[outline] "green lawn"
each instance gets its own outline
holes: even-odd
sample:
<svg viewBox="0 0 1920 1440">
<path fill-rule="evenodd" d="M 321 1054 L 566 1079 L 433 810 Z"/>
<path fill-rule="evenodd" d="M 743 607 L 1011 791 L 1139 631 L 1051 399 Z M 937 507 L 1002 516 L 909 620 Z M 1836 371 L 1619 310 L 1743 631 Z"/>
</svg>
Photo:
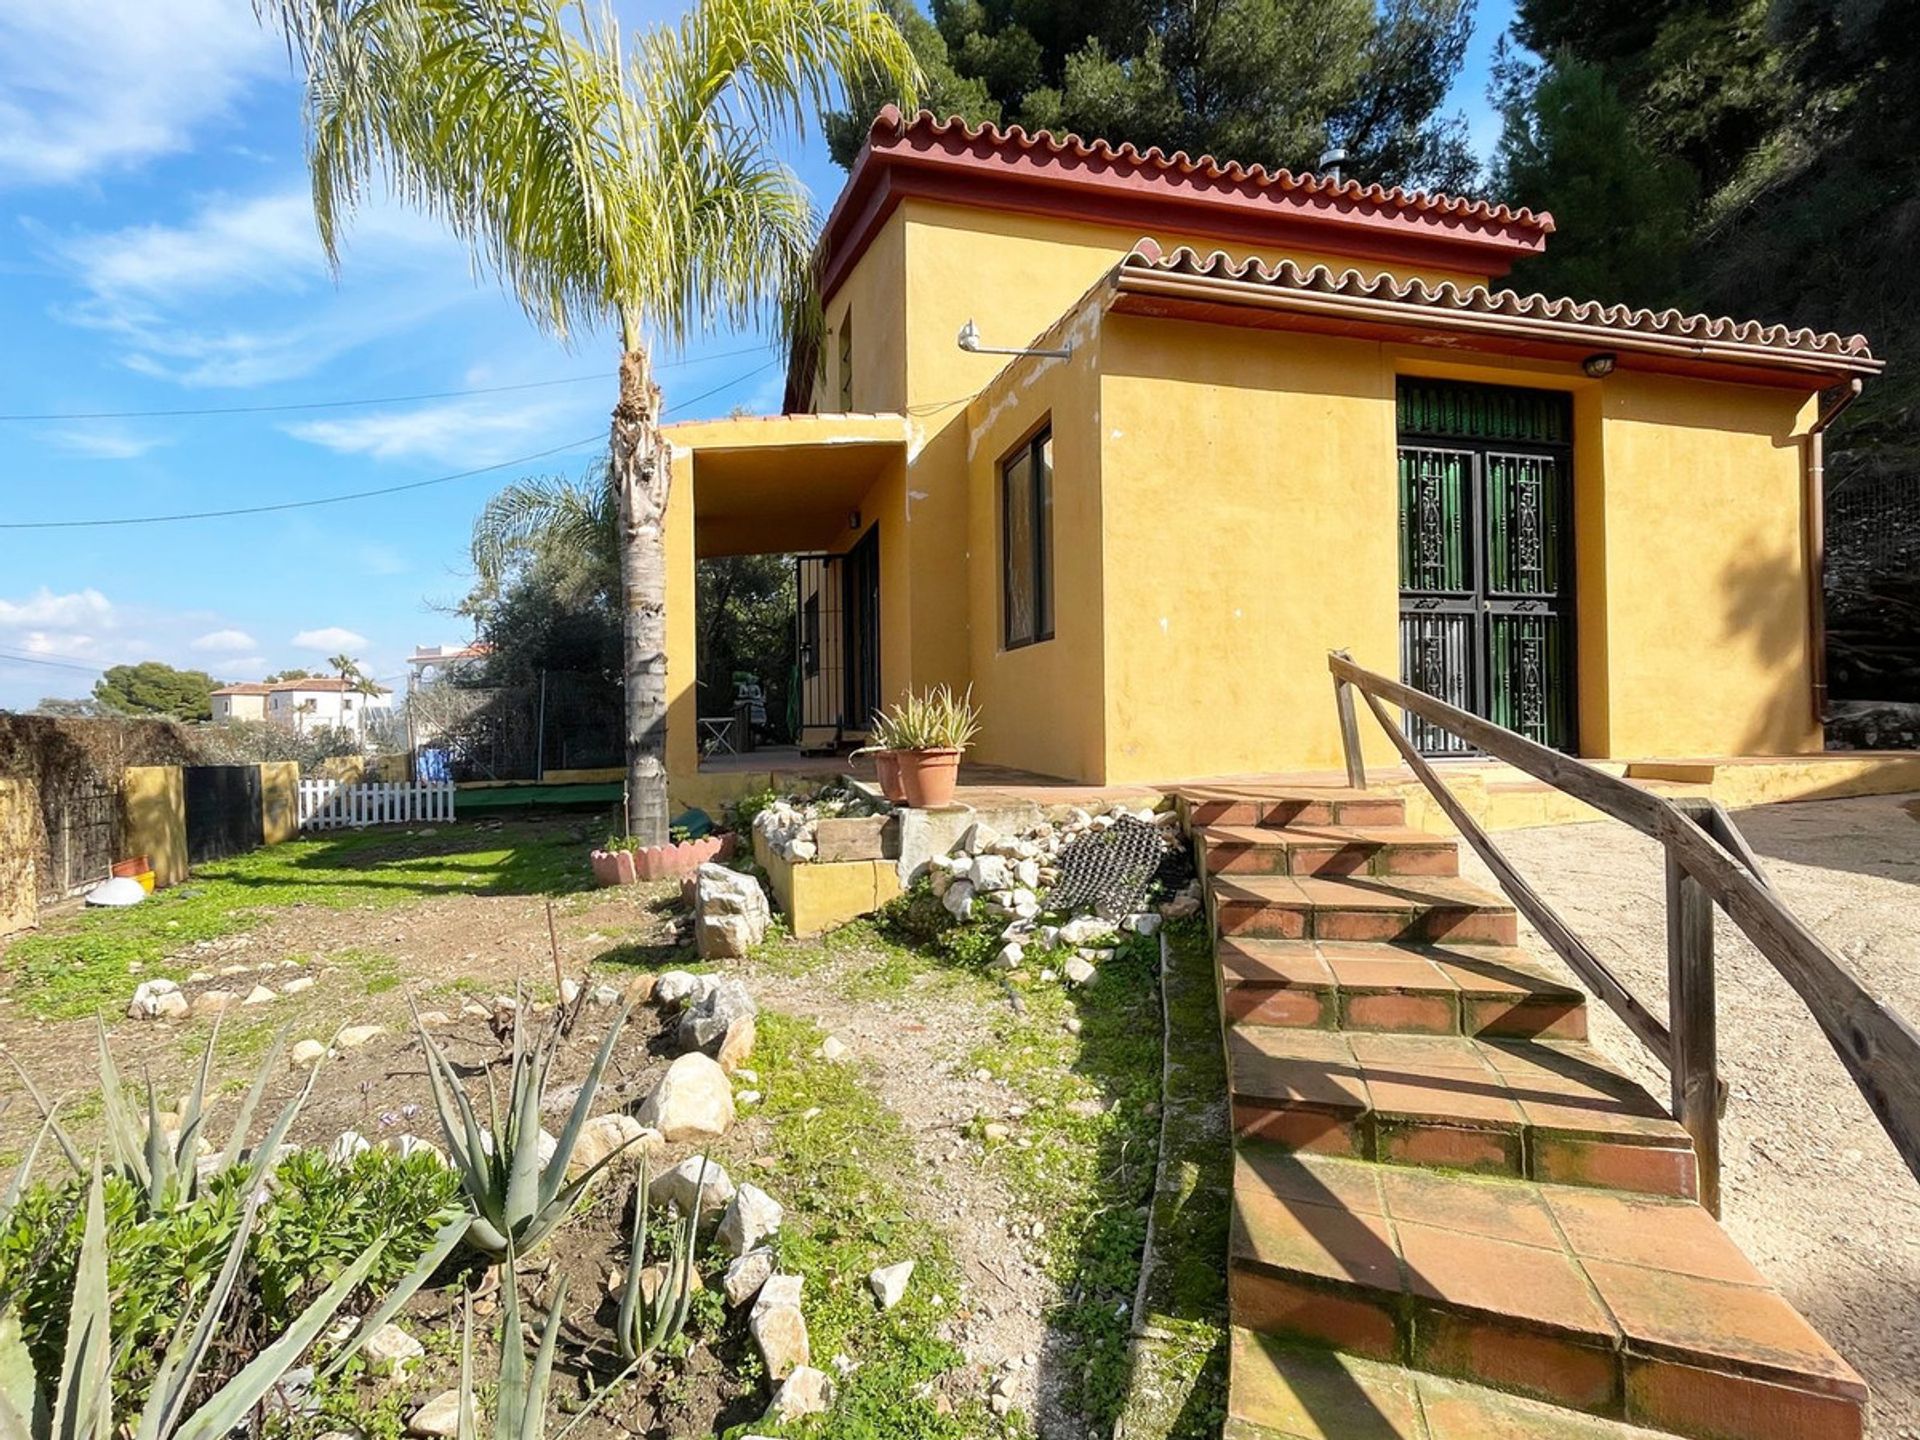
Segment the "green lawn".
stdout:
<svg viewBox="0 0 1920 1440">
<path fill-rule="evenodd" d="M 291 842 L 202 867 L 187 882 L 126 910 L 90 910 L 59 918 L 0 951 L 0 976 L 23 1010 L 45 1019 L 72 1019 L 124 1001 L 132 974 L 181 978 L 192 965 L 162 963 L 195 942 L 249 930 L 275 908 L 297 903 L 335 908 L 382 907 L 440 895 L 561 895 L 591 887 L 584 845 L 560 826 L 518 823 L 490 826 L 454 825 L 426 837 L 379 830 Z"/>
</svg>

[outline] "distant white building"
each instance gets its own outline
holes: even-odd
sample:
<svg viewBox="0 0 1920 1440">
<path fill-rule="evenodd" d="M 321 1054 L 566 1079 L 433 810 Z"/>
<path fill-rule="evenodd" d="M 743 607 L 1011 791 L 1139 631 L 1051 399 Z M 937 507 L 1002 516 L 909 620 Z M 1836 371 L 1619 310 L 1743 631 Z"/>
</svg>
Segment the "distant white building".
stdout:
<svg viewBox="0 0 1920 1440">
<path fill-rule="evenodd" d="M 491 652 L 492 647 L 484 642 L 474 642 L 466 645 L 450 646 L 439 645 L 418 647 L 407 659 L 411 669 L 410 686 L 445 677 L 483 661 Z"/>
<path fill-rule="evenodd" d="M 346 728 L 357 732 L 364 729 L 368 712 L 391 710 L 393 693 L 384 687 L 363 695 L 338 677 L 308 677 L 267 683 L 244 683 L 222 687 L 212 692 L 212 715 L 214 720 L 267 720 L 303 732 L 318 728 Z"/>
</svg>

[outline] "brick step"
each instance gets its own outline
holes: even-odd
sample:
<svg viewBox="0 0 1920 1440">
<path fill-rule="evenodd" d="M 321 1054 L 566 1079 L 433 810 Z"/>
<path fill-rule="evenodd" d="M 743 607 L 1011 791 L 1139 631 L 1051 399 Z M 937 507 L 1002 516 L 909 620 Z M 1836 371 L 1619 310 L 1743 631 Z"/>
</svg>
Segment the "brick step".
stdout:
<svg viewBox="0 0 1920 1440">
<path fill-rule="evenodd" d="M 1288 874 L 1298 876 L 1458 876 L 1457 842 L 1404 826 L 1305 826 L 1215 825 L 1199 831 L 1205 868 L 1208 874 Z"/>
<path fill-rule="evenodd" d="M 1523 949 L 1501 946 L 1400 946 L 1359 942 L 1243 939 L 1220 940 L 1217 951 L 1224 1008 L 1230 1023 L 1314 1029 L 1526 1038 L 1540 1036 L 1579 1040 L 1588 1036 L 1584 993 L 1546 974 Z"/>
<path fill-rule="evenodd" d="M 1697 1172 L 1689 1137 L 1652 1098 L 1581 1040 L 1482 1040 L 1466 1036 L 1354 1033 L 1236 1024 L 1228 1030 L 1227 1054 L 1233 1123 L 1236 1135 L 1272 1141 L 1299 1150 L 1413 1166 L 1438 1167 L 1689 1198 L 1696 1194 Z"/>
<path fill-rule="evenodd" d="M 1517 916 L 1505 898 L 1461 879 L 1449 877 L 1331 877 L 1278 875 L 1215 876 L 1211 882 L 1217 932 L 1223 937 L 1352 941 L 1514 945 L 1517 941 Z"/>
<path fill-rule="evenodd" d="M 1858 1376 L 1764 1280 L 1705 1211 L 1692 1204 L 1578 1188 L 1402 1169 L 1243 1144 L 1236 1161 L 1228 1298 L 1233 1325 L 1396 1367 L 1407 1367 L 1698 1440 L 1859 1440 L 1867 1388 Z M 1287 1428 L 1285 1389 L 1303 1398 L 1283 1359 L 1267 1351 L 1267 1405 L 1253 1406 L 1258 1372 L 1243 1342 L 1234 1373 L 1236 1440 L 1273 1435 L 1582 1436 L 1594 1431 L 1497 1427 L 1437 1429 L 1422 1405 L 1426 1429 L 1344 1428 L 1310 1415 L 1319 1428 Z M 1371 1371 L 1384 1406 L 1393 1376 Z M 1398 1385 L 1419 1391 L 1422 1376 L 1404 1375 Z"/>
<path fill-rule="evenodd" d="M 1282 827 L 1292 825 L 1315 826 L 1404 826 L 1405 800 L 1378 792 L 1336 787 L 1222 789 L 1215 787 L 1189 787 L 1179 792 L 1190 828 L 1225 825 Z"/>
<path fill-rule="evenodd" d="M 1222 1440 L 1655 1440 L 1664 1433 L 1568 1409 L 1483 1386 L 1287 1341 L 1236 1326 L 1229 1333 L 1229 1392 Z"/>
</svg>

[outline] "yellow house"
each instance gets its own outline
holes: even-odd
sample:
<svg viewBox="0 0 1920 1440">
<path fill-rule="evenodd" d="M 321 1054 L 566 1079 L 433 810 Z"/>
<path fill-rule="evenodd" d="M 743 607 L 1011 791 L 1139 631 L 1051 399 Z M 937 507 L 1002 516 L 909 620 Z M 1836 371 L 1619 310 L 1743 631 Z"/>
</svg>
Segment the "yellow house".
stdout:
<svg viewBox="0 0 1920 1440">
<path fill-rule="evenodd" d="M 824 744 L 856 740 L 872 708 L 914 686 L 970 686 L 984 716 L 977 760 L 1095 784 L 1338 768 L 1342 756 L 1325 655 L 1334 647 L 1551 745 L 1600 758 L 1813 753 L 1822 746 L 1819 430 L 1879 366 L 1862 338 L 1491 290 L 1516 261 L 1547 246 L 1552 218 L 1473 201 L 914 116 L 881 113 L 822 234 L 824 343 L 794 354 L 784 416 L 670 425 L 669 769 L 684 787 L 699 769 L 693 596 L 697 559 L 748 553 L 798 554 L 806 738 Z"/>
</svg>

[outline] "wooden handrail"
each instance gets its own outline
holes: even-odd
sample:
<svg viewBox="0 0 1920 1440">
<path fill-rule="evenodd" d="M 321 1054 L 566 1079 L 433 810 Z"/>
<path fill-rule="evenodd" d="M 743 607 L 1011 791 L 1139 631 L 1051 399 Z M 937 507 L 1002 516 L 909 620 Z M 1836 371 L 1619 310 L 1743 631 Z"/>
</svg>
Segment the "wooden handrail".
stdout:
<svg viewBox="0 0 1920 1440">
<path fill-rule="evenodd" d="M 1381 705 L 1385 701 L 1444 730 L 1663 844 L 1670 864 L 1670 894 L 1682 894 L 1681 877 L 1719 906 L 1801 997 L 1911 1172 L 1920 1179 L 1920 1034 L 1850 971 L 1845 961 L 1801 923 L 1770 886 L 1751 848 L 1719 805 L 1697 807 L 1693 815 L 1672 801 L 1354 663 L 1345 652 L 1331 652 L 1329 666 L 1342 699 L 1358 690 L 1412 770 L 1484 861 L 1519 910 L 1673 1072 L 1676 1102 L 1689 1131 L 1719 1104 L 1703 1102 L 1719 1082 L 1691 1069 L 1704 1050 L 1711 1065 L 1711 988 L 1702 1003 L 1700 968 L 1710 988 L 1710 938 L 1704 964 L 1685 972 L 1678 1003 L 1662 1027 L 1523 880 Z M 1670 957 L 1700 951 L 1697 914 L 1675 924 Z M 1342 722 L 1348 772 L 1364 786 L 1356 729 Z M 1688 1009 L 1695 1019 L 1691 1034 L 1685 1024 Z"/>
</svg>

